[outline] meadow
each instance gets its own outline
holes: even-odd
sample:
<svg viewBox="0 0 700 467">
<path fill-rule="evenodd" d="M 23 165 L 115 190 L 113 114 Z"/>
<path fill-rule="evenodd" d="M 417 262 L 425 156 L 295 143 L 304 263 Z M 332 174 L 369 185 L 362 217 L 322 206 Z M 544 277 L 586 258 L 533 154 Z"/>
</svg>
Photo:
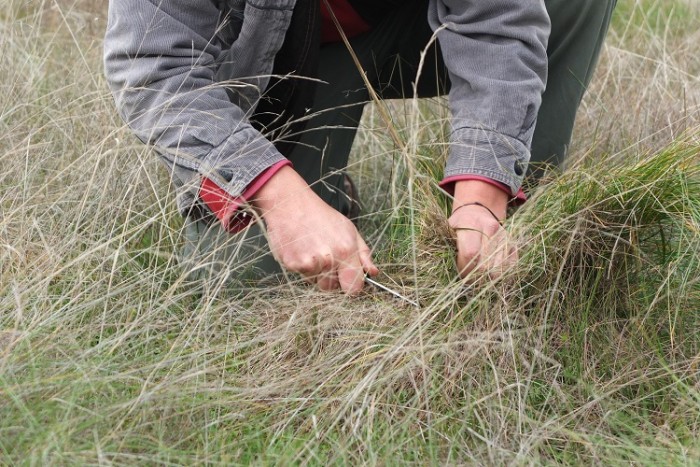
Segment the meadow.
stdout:
<svg viewBox="0 0 700 467">
<path fill-rule="evenodd" d="M 392 131 L 376 105 L 366 112 L 350 165 L 365 204 L 360 227 L 383 273 L 380 280 L 421 303 L 419 310 L 372 289 L 355 298 L 315 290 L 296 277 L 275 288 L 237 290 L 220 281 L 193 287 L 176 261 L 182 226 L 168 177 L 152 152 L 137 141 L 119 120 L 102 74 L 101 39 L 105 25 L 105 6 L 84 0 L 9 1 L 0 18 L 0 464 L 489 464 L 695 465 L 700 463 L 700 58 L 700 4 L 687 0 L 620 0 L 598 71 L 580 111 L 569 160 L 563 172 L 552 171 L 506 224 L 520 249 L 519 263 L 497 281 L 476 278 L 469 288 L 457 280 L 449 231 L 444 219 L 448 201 L 437 187 L 443 162 L 448 114 L 444 99 L 382 103 Z"/>
</svg>

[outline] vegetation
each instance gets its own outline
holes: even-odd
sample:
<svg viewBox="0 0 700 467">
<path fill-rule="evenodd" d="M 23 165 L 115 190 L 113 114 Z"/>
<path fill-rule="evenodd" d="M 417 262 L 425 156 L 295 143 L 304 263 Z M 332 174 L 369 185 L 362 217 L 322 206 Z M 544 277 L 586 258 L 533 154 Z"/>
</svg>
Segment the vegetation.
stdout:
<svg viewBox="0 0 700 467">
<path fill-rule="evenodd" d="M 520 245 L 520 263 L 497 282 L 477 278 L 470 287 L 456 281 L 445 211 L 447 202 L 435 186 L 440 170 L 447 113 L 443 101 L 389 103 L 395 129 L 406 143 L 397 149 L 377 112 L 367 112 L 351 166 L 366 205 L 362 228 L 384 273 L 379 280 L 421 301 L 420 311 L 372 289 L 357 299 L 317 291 L 295 280 L 275 288 L 239 291 L 213 284 L 202 289 L 187 282 L 174 256 L 183 238 L 167 177 L 154 156 L 134 139 L 118 119 L 100 71 L 101 39 L 105 13 L 86 1 L 11 2 L 0 14 L 0 201 L 0 463 L 54 464 L 409 463 L 694 464 L 700 462 L 700 257 L 700 58 L 697 54 L 698 4 L 669 0 L 621 0 L 598 74 L 581 110 L 568 170 L 542 184 L 507 224 Z"/>
</svg>

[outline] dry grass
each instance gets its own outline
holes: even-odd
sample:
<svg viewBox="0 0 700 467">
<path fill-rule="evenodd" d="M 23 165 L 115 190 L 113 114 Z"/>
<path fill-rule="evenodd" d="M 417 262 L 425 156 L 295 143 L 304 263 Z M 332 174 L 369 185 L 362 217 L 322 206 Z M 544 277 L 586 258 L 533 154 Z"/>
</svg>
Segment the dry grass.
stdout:
<svg viewBox="0 0 700 467">
<path fill-rule="evenodd" d="M 421 310 L 403 306 L 382 294 L 368 293 L 357 299 L 320 293 L 294 281 L 273 289 L 238 292 L 217 287 L 198 292 L 185 283 L 172 255 L 180 241 L 180 224 L 166 178 L 152 154 L 136 143 L 118 120 L 100 72 L 100 36 L 105 17 L 89 2 L 41 2 L 30 10 L 17 1 L 0 16 L 0 162 L 0 445 L 2 463 L 178 464 L 277 463 L 594 463 L 695 463 L 700 459 L 699 324 L 700 171 L 698 164 L 699 95 L 696 15 L 675 1 L 623 1 L 600 70 L 583 107 L 575 141 L 574 168 L 542 189 L 510 223 L 515 235 L 522 237 L 522 261 L 503 281 L 466 288 L 453 279 L 451 252 L 440 217 L 445 202 L 433 196 L 446 112 L 441 102 L 391 104 L 398 131 L 408 140 L 406 152 L 394 150 L 377 115 L 368 111 L 353 166 L 369 209 L 363 229 L 397 288 L 421 299 Z M 378 177 L 394 159 L 392 176 Z"/>
<path fill-rule="evenodd" d="M 686 133 L 696 131 L 700 122 L 700 87 L 698 83 L 700 68 L 696 45 L 700 37 L 697 26 L 699 11 L 696 1 L 645 0 L 637 2 L 620 2 L 600 68 L 579 115 L 574 151 L 580 154 L 619 154 L 625 157 L 659 150 Z"/>
</svg>

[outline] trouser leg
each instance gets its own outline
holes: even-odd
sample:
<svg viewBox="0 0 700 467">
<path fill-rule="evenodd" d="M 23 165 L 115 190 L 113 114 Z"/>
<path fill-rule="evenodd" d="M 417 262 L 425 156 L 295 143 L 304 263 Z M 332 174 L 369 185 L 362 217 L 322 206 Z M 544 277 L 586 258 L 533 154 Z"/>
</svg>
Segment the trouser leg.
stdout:
<svg viewBox="0 0 700 467">
<path fill-rule="evenodd" d="M 540 177 L 547 165 L 560 166 L 566 157 L 580 103 L 593 75 L 617 0 L 545 0 L 552 23 L 552 31 L 548 46 L 549 75 L 532 144 L 530 177 Z M 425 18 L 425 2 L 417 1 L 408 5 L 381 30 L 377 31 L 374 41 L 363 38 L 353 43 L 381 96 L 385 98 L 410 97 L 414 95 L 413 86 L 422 52 L 433 36 Z M 307 141 L 319 151 L 300 150 L 301 160 L 294 163 L 301 167 L 308 182 L 313 183 L 331 168 L 340 169 L 345 167 L 362 109 L 362 104 L 334 111 L 329 111 L 317 120 L 344 127 L 340 129 L 317 129 Z M 367 95 L 343 44 L 333 44 L 321 52 L 322 79 L 331 83 L 345 82 L 338 94 L 333 86 L 323 85 L 317 91 L 317 108 L 328 108 L 366 101 Z M 450 86 L 439 49 L 434 44 L 427 52 L 418 82 L 418 97 L 430 97 L 446 93 Z M 337 207 L 339 198 L 329 195 L 340 182 L 325 183 L 326 192 L 322 193 L 320 184 L 317 189 L 329 203 Z M 322 164 L 318 153 L 326 159 Z M 323 128 L 323 124 L 310 126 Z"/>
<path fill-rule="evenodd" d="M 319 62 L 319 78 L 322 82 L 317 85 L 313 107 L 309 113 L 314 116 L 308 123 L 299 143 L 289 156 L 295 168 L 322 199 L 340 212 L 344 212 L 349 202 L 344 192 L 342 171 L 347 167 L 348 159 L 364 107 L 370 98 L 364 81 L 344 43 L 331 43 L 321 47 Z M 393 82 L 401 78 L 401 68 L 394 63 L 417 63 L 417 58 L 432 34 L 426 20 L 427 1 L 415 0 L 405 4 L 402 8 L 367 33 L 352 39 L 351 44 L 363 67 L 371 84 L 379 93 L 381 97 L 391 98 L 401 96 Z M 394 59 L 397 55 L 405 53 L 409 48 L 414 52 L 408 60 Z M 419 26 L 423 36 L 417 41 L 415 26 Z"/>
<path fill-rule="evenodd" d="M 545 165 L 560 166 L 564 160 L 571 138 L 577 111 L 583 96 L 594 72 L 617 0 L 544 0 L 553 25 L 548 47 L 549 69 L 548 82 L 541 107 L 533 140 L 530 173 L 536 177 L 541 175 Z"/>
</svg>

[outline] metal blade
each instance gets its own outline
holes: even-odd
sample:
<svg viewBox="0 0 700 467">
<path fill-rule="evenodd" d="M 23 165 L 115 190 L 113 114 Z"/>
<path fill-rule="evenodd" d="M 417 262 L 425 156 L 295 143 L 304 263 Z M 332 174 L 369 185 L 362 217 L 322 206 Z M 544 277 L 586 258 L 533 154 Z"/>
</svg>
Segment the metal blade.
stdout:
<svg viewBox="0 0 700 467">
<path fill-rule="evenodd" d="M 420 308 L 420 305 L 416 301 L 412 300 L 401 294 L 377 282 L 372 279 L 367 275 L 365 275 L 364 280 L 365 282 L 393 295 L 393 296 L 402 300 L 417 308 Z"/>
</svg>

